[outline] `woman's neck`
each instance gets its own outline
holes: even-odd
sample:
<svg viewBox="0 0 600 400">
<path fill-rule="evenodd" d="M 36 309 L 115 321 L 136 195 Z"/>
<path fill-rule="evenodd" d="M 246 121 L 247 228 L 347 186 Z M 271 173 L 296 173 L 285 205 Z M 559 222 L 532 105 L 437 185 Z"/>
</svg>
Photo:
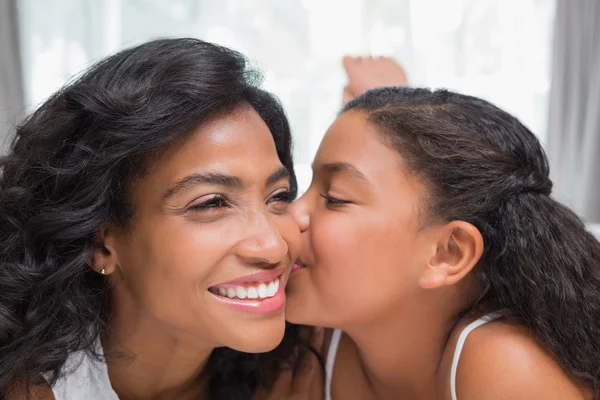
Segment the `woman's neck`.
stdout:
<svg viewBox="0 0 600 400">
<path fill-rule="evenodd" d="M 203 372 L 214 346 L 183 332 L 174 333 L 159 322 L 147 316 L 120 318 L 121 313 L 115 313 L 111 325 L 111 330 L 102 341 L 103 349 L 107 359 L 108 371 L 112 387 L 121 399 L 135 400 L 140 399 L 184 399 L 191 398 L 198 399 L 207 398 L 208 383 L 209 377 Z"/>
<path fill-rule="evenodd" d="M 344 331 L 353 341 L 357 349 L 357 357 L 375 399 L 382 399 L 392 398 L 429 399 L 439 398 L 446 389 L 446 364 L 448 339 L 456 324 L 454 317 L 461 311 L 461 304 L 451 304 L 447 299 L 452 297 L 440 296 L 438 302 L 434 299 L 420 299 L 411 305 L 405 304 L 394 313 L 382 317 L 367 324 L 345 327 Z"/>
</svg>

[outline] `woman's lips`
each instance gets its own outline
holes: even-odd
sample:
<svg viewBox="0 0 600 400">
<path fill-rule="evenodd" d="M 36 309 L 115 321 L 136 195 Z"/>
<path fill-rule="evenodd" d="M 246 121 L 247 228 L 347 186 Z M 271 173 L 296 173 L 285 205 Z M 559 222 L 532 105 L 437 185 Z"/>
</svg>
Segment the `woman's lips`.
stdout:
<svg viewBox="0 0 600 400">
<path fill-rule="evenodd" d="M 229 281 L 225 283 L 212 286 L 211 288 L 228 285 L 233 285 L 251 283 L 255 283 L 268 282 L 278 278 L 284 274 L 287 268 L 283 267 L 279 267 L 274 269 L 262 271 L 257 273 L 248 275 Z"/>
<path fill-rule="evenodd" d="M 227 288 L 220 286 L 216 294 L 212 288 L 208 290 L 215 299 L 239 311 L 265 315 L 282 311 L 285 305 L 286 297 L 284 287 L 284 277 L 282 276 L 267 284 L 263 282 L 257 286 L 255 284 L 228 286 Z"/>
<path fill-rule="evenodd" d="M 267 314 L 281 311 L 285 305 L 284 275 L 286 268 L 273 269 L 275 270 L 265 271 L 233 280 L 222 284 L 211 286 L 208 290 L 217 300 L 230 306 L 238 310 L 258 314 Z"/>
</svg>

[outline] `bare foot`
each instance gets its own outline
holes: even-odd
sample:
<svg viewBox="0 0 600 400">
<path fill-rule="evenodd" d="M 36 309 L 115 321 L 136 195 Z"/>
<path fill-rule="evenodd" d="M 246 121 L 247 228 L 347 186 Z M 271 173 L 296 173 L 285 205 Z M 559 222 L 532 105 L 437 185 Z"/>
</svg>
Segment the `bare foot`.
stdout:
<svg viewBox="0 0 600 400">
<path fill-rule="evenodd" d="M 348 77 L 348 83 L 343 92 L 343 101 L 344 105 L 355 97 L 358 96 L 371 89 L 382 87 L 397 86 L 409 86 L 404 69 L 396 62 L 392 58 L 386 57 L 354 57 L 346 56 L 343 60 L 343 65 Z"/>
</svg>

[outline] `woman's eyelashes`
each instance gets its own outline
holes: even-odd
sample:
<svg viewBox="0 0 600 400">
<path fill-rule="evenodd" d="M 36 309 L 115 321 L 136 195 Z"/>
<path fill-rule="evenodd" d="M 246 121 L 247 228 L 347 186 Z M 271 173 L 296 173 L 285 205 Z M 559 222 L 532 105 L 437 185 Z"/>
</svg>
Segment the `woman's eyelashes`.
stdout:
<svg viewBox="0 0 600 400">
<path fill-rule="evenodd" d="M 213 212 L 222 211 L 232 207 L 232 203 L 226 195 L 217 194 L 219 195 L 214 195 L 204 201 L 192 204 L 193 205 L 188 206 L 186 211 L 197 212 Z M 289 189 L 282 189 L 275 192 L 266 200 L 265 204 L 273 206 L 276 212 L 285 212 L 291 200 L 291 195 Z"/>
<path fill-rule="evenodd" d="M 282 189 L 273 194 L 269 199 L 270 202 L 279 202 L 290 203 L 292 199 L 291 198 L 291 194 L 289 189 Z"/>
<path fill-rule="evenodd" d="M 276 192 L 268 199 L 267 204 L 272 206 L 275 213 L 282 214 L 287 212 L 289 204 L 290 204 L 292 199 L 291 197 L 291 193 L 289 189 L 283 189 Z"/>
<path fill-rule="evenodd" d="M 220 195 L 215 195 L 202 202 L 193 204 L 187 208 L 187 211 L 202 212 L 212 212 L 220 210 L 224 208 L 230 207 L 230 203 L 226 196 Z"/>
</svg>

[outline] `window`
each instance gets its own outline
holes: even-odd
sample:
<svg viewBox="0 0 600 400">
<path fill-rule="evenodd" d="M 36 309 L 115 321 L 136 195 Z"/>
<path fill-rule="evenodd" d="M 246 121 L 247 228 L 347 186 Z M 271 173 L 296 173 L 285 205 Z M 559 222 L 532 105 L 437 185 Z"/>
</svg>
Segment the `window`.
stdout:
<svg viewBox="0 0 600 400">
<path fill-rule="evenodd" d="M 192 36 L 232 47 L 245 53 L 265 72 L 265 87 L 279 96 L 288 112 L 295 137 L 295 154 L 301 190 L 310 182 L 310 162 L 322 136 L 341 105 L 341 92 L 345 79 L 340 59 L 346 53 L 391 55 L 405 65 L 411 84 L 416 86 L 443 87 L 485 98 L 517 116 L 544 141 L 549 87 L 549 62 L 554 6 L 554 0 L 301 0 L 296 1 L 264 0 L 251 1 L 157 0 L 64 0 L 59 3 L 20 0 L 26 102 L 34 107 L 88 64 L 124 47 L 163 36 Z"/>
</svg>

